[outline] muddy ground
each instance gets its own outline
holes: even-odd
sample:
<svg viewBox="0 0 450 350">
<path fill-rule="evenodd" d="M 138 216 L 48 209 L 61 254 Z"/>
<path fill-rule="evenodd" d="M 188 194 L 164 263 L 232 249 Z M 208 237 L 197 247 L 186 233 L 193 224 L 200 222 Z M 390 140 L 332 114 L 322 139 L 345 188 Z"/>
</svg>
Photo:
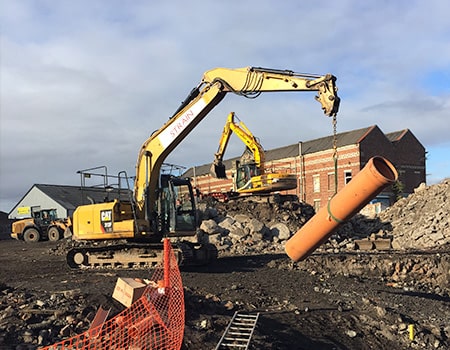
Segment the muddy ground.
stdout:
<svg viewBox="0 0 450 350">
<path fill-rule="evenodd" d="M 248 256 L 222 257 L 214 264 L 207 267 L 183 268 L 182 275 L 185 290 L 186 322 L 185 335 L 182 349 L 214 349 L 235 310 L 242 310 L 254 313 L 259 312 L 260 317 L 249 349 L 446 349 L 450 348 L 450 303 L 448 278 L 450 267 L 450 256 L 444 247 L 440 252 L 424 251 L 414 253 L 376 252 L 323 253 L 315 254 L 302 263 L 292 263 L 283 253 Z M 53 253 L 58 243 L 44 242 L 32 245 L 3 238 L 0 243 L 0 349 L 35 349 L 53 340 L 61 335 L 49 325 L 46 332 L 38 331 L 32 325 L 45 319 L 45 308 L 61 307 L 60 318 L 64 321 L 65 313 L 82 310 L 87 319 L 76 331 L 82 332 L 98 306 L 112 308 L 112 315 L 122 310 L 122 306 L 111 297 L 118 277 L 146 277 L 150 271 L 123 270 L 109 271 L 71 270 L 66 267 L 64 256 Z M 22 309 L 35 309 L 37 304 L 43 311 L 38 315 L 25 314 Z M 50 305 L 55 296 L 64 296 L 60 304 Z M 414 330 L 413 340 L 410 333 L 411 326 Z"/>
</svg>

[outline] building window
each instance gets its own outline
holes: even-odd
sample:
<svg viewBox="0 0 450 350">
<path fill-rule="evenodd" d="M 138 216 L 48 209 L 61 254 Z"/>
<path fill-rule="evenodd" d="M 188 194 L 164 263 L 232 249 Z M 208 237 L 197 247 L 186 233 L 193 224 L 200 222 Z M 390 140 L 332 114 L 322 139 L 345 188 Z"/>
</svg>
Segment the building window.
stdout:
<svg viewBox="0 0 450 350">
<path fill-rule="evenodd" d="M 328 173 L 328 191 L 334 191 L 335 189 L 335 173 Z"/>
<path fill-rule="evenodd" d="M 314 200 L 314 204 L 313 202 L 314 209 L 316 213 L 320 210 L 320 206 L 321 202 L 320 200 Z"/>
<path fill-rule="evenodd" d="M 348 184 L 352 178 L 352 172 L 351 170 L 348 170 L 344 171 L 344 178 L 345 184 Z"/>
<path fill-rule="evenodd" d="M 313 175 L 313 192 L 316 193 L 320 192 L 320 175 Z"/>
</svg>

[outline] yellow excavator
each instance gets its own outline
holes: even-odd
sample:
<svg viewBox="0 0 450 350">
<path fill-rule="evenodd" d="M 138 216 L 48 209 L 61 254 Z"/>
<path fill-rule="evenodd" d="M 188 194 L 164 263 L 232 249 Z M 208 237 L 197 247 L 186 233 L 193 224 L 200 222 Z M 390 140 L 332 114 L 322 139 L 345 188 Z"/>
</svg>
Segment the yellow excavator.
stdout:
<svg viewBox="0 0 450 350">
<path fill-rule="evenodd" d="M 297 180 L 295 174 L 291 174 L 278 172 L 267 172 L 265 165 L 265 153 L 263 148 L 258 139 L 252 133 L 246 125 L 236 116 L 234 112 L 230 112 L 228 116 L 219 142 L 219 146 L 218 150 L 215 154 L 215 158 L 210 170 L 210 174 L 217 178 L 227 178 L 226 173 L 226 168 L 223 162 L 223 157 L 227 148 L 231 135 L 233 131 L 246 146 L 246 148 L 240 159 L 234 163 L 235 172 L 233 175 L 233 190 L 230 197 L 246 194 L 258 195 L 259 194 L 269 194 L 275 192 L 293 189 L 297 188 Z"/>
<path fill-rule="evenodd" d="M 161 238 L 166 237 L 172 240 L 180 264 L 207 263 L 218 254 L 212 245 L 196 242 L 197 232 L 197 223 L 195 203 L 192 187 L 189 179 L 175 177 L 161 173 L 161 167 L 165 159 L 173 150 L 207 115 L 228 93 L 234 93 L 251 99 L 263 92 L 273 92 L 288 91 L 292 92 L 313 91 L 317 93 L 316 100 L 320 103 L 325 115 L 335 117 L 338 111 L 340 100 L 337 94 L 336 79 L 331 73 L 322 76 L 296 73 L 292 71 L 252 67 L 234 69 L 218 68 L 205 72 L 201 81 L 191 92 L 165 124 L 153 133 L 143 144 L 138 155 L 133 195 L 126 201 L 117 199 L 107 202 L 79 206 L 74 213 L 72 231 L 74 241 L 78 243 L 67 253 L 67 262 L 72 268 L 87 267 L 140 267 L 151 266 L 161 260 L 162 250 Z"/>
</svg>

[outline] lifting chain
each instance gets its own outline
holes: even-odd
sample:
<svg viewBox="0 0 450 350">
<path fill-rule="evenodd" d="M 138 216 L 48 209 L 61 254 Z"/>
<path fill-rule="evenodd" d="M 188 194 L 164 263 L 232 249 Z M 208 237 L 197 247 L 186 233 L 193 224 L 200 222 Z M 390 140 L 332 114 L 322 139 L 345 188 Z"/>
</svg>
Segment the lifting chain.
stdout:
<svg viewBox="0 0 450 350">
<path fill-rule="evenodd" d="M 336 115 L 333 115 L 332 119 L 333 133 L 333 151 L 334 171 L 334 194 L 336 194 L 338 189 L 338 162 L 337 141 L 337 119 Z"/>
<path fill-rule="evenodd" d="M 337 192 L 338 188 L 338 162 L 337 141 L 337 120 L 336 115 L 334 115 L 332 120 L 333 130 L 333 150 L 334 172 L 334 193 L 332 197 L 328 200 L 327 207 L 329 217 L 338 223 L 342 223 L 343 221 L 333 215 L 333 214 L 330 207 L 331 198 L 335 196 Z"/>
</svg>

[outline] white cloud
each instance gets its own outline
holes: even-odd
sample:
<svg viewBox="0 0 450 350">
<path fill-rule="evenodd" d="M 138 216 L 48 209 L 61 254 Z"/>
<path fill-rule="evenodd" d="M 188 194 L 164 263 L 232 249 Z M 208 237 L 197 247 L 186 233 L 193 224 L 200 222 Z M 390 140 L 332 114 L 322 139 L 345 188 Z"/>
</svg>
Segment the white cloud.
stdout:
<svg viewBox="0 0 450 350">
<path fill-rule="evenodd" d="M 233 68 L 251 65 L 323 74 L 330 72 L 336 75 L 342 102 L 338 122 L 338 132 L 377 124 L 385 132 L 409 128 L 426 147 L 449 147 L 447 142 L 450 126 L 445 121 L 450 111 L 448 100 L 450 81 L 447 72 L 450 67 L 450 23 L 447 18 L 450 3 L 442 1 L 368 1 L 310 2 L 265 0 L 213 2 L 195 0 L 163 2 L 135 1 L 126 3 L 119 1 L 35 1 L 5 0 L 0 6 L 0 20 L 2 24 L 0 78 L 0 210 L 8 211 L 33 183 L 79 184 L 76 170 L 106 164 L 112 173 L 122 170 L 133 172 L 139 148 L 146 138 L 172 115 L 191 88 L 198 84 L 204 71 L 219 66 Z M 228 95 L 167 159 L 181 165 L 203 164 L 212 160 L 226 116 L 231 111 L 236 111 L 267 148 L 328 135 L 331 130 L 330 122 L 310 94 L 266 94 L 253 101 Z M 435 167 L 440 172 L 432 176 L 449 177 L 444 167 Z M 228 152 L 240 153 L 241 145 L 237 142 Z M 429 161 L 438 162 L 433 156 Z"/>
</svg>

